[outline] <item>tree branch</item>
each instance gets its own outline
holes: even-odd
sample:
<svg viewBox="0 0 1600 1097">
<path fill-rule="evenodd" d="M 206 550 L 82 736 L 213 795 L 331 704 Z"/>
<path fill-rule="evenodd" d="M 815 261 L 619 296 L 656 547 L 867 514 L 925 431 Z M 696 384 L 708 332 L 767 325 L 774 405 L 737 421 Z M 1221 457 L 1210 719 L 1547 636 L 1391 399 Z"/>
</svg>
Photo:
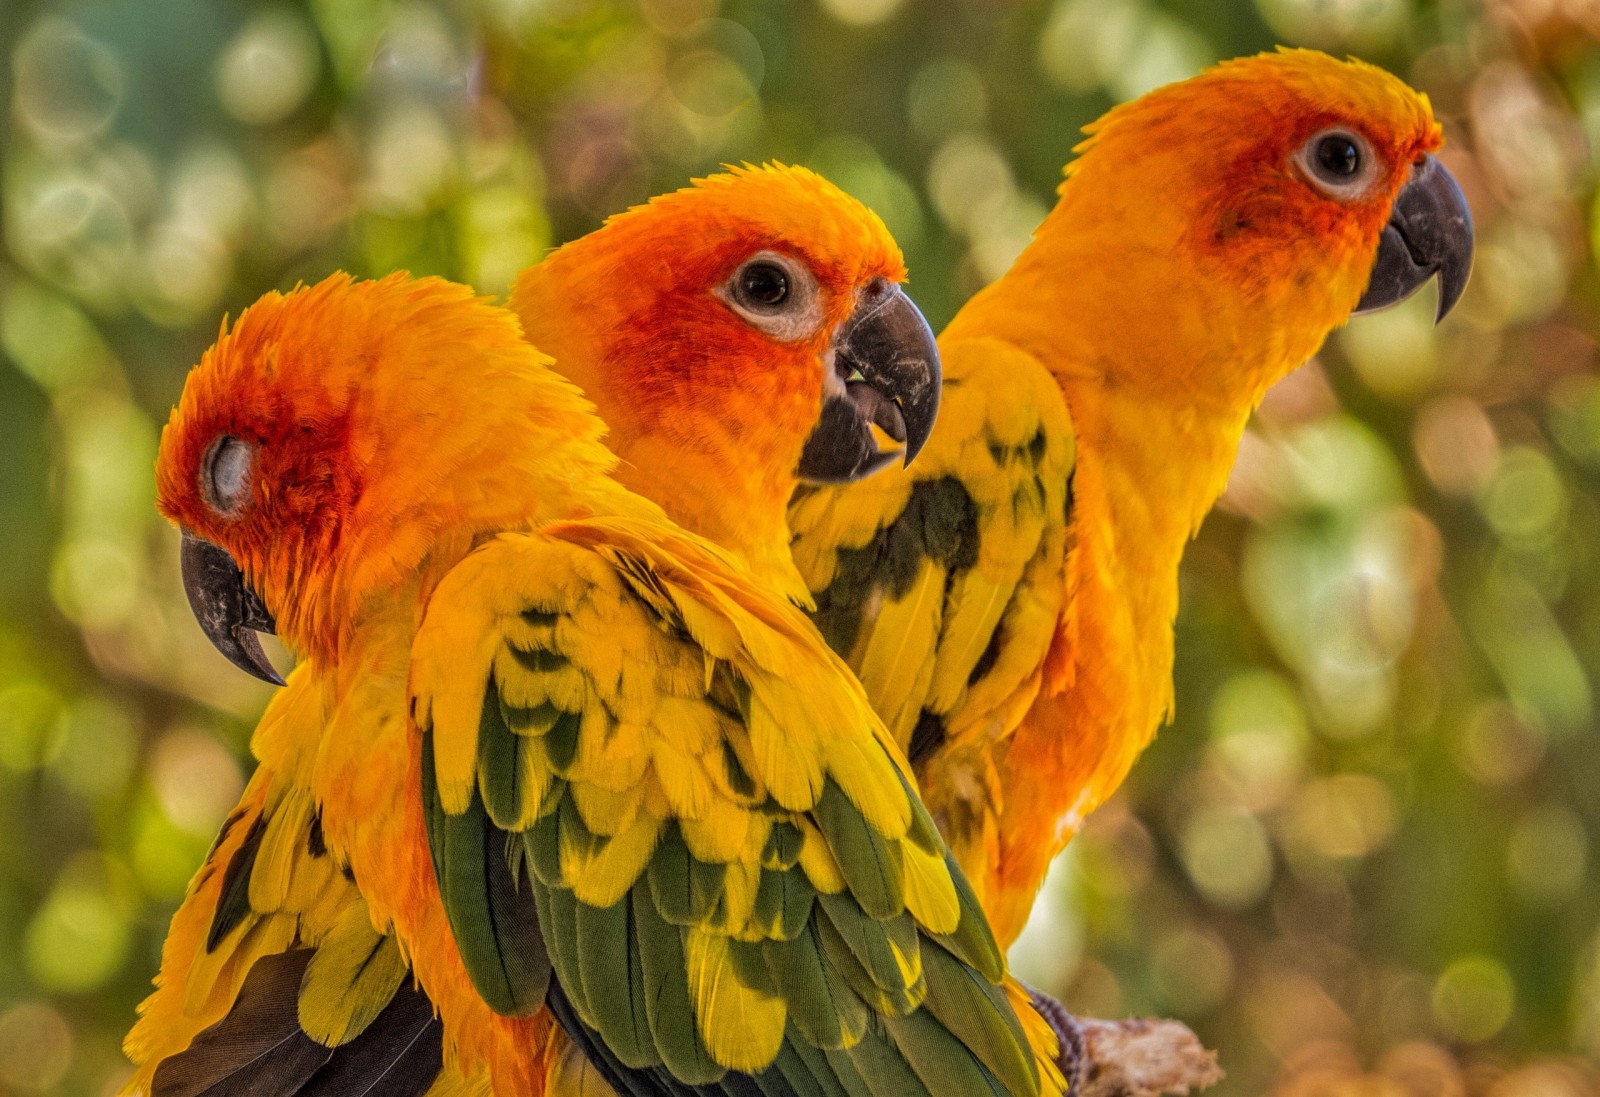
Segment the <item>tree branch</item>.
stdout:
<svg viewBox="0 0 1600 1097">
<path fill-rule="evenodd" d="M 1056 1000 L 1035 992 L 1034 1005 L 1056 1030 L 1061 1044 L 1059 1063 L 1069 1082 L 1069 1097 L 1181 1097 L 1209 1087 L 1224 1077 L 1213 1052 L 1205 1048 L 1187 1025 L 1171 1020 L 1132 1019 L 1112 1021 L 1073 1017 Z"/>
</svg>

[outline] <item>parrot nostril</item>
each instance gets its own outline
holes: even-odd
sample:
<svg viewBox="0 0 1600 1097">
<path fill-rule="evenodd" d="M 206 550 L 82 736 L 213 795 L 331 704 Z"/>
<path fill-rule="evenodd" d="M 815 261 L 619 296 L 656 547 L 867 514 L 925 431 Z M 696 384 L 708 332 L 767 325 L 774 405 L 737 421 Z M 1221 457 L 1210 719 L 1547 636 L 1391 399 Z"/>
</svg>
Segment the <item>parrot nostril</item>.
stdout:
<svg viewBox="0 0 1600 1097">
<path fill-rule="evenodd" d="M 881 276 L 875 276 L 866 283 L 861 292 L 861 303 L 870 303 L 882 298 L 891 292 L 892 288 L 887 279 Z"/>
</svg>

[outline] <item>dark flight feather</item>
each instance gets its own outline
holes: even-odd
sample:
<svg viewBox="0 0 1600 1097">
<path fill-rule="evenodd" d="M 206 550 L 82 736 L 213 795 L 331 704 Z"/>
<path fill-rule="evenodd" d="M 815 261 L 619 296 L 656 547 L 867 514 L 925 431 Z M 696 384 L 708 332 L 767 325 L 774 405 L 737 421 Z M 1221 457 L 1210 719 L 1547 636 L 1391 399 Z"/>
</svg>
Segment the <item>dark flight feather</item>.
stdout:
<svg viewBox="0 0 1600 1097">
<path fill-rule="evenodd" d="M 285 1097 L 298 1092 L 333 1055 L 334 1049 L 316 1043 L 301 1030 L 298 1021 L 298 996 L 301 980 L 313 952 L 306 948 L 262 957 L 251 969 L 229 1014 L 199 1034 L 185 1050 L 161 1062 L 152 1079 L 152 1097 Z"/>
<path fill-rule="evenodd" d="M 208 952 L 214 951 L 225 937 L 250 913 L 249 886 L 252 869 L 265 831 L 265 817 L 259 814 L 253 821 L 245 838 L 230 860 L 225 870 L 218 902 L 207 938 L 206 947 Z"/>
<path fill-rule="evenodd" d="M 422 1097 L 437 1079 L 443 1067 L 443 1023 L 434 1016 L 433 1003 L 408 979 L 381 1013 L 357 1038 L 335 1050 L 334 1054 L 298 1093 L 299 1097 Z"/>
</svg>

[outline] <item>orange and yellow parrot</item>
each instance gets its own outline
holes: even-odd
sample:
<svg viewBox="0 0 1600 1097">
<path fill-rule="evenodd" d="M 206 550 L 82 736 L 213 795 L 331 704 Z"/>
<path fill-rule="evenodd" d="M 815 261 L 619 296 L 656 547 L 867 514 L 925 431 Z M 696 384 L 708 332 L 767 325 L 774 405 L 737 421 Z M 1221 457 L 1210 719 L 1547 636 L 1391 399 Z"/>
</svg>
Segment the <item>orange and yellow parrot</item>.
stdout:
<svg viewBox="0 0 1600 1097">
<path fill-rule="evenodd" d="M 1114 790 L 1170 710 L 1178 567 L 1183 550 L 1223 488 L 1248 417 L 1270 385 L 1306 360 L 1350 314 L 1395 303 L 1438 275 L 1440 318 L 1457 301 L 1469 273 L 1473 231 L 1458 185 L 1433 155 L 1442 139 L 1426 98 L 1376 67 L 1297 49 L 1233 61 L 1114 109 L 1089 128 L 1053 208 L 1011 270 L 968 302 L 939 339 L 946 379 L 940 421 L 917 465 L 847 486 L 801 488 L 790 510 L 795 559 L 817 602 L 816 620 L 833 648 L 845 655 L 916 770 L 926 802 L 976 889 L 1003 945 L 1021 930 L 1048 865 L 1090 812 Z"/>
<path fill-rule="evenodd" d="M 607 445 L 622 457 L 616 478 L 662 506 L 673 520 L 733 553 L 759 578 L 809 608 L 812 600 L 790 554 L 787 503 L 800 483 L 851 482 L 918 453 L 933 429 L 940 396 L 939 376 L 920 367 L 934 336 L 922 316 L 895 287 L 906 275 L 898 249 L 875 213 L 803 167 L 735 168 L 700 183 L 700 231 L 749 256 L 740 282 L 720 291 L 724 303 L 748 321 L 736 344 L 703 329 L 707 322 L 724 327 L 726 310 L 705 296 L 699 309 L 657 308 L 660 296 L 708 282 L 708 272 L 680 257 L 673 273 L 659 280 L 636 277 L 626 267 L 628 256 L 669 254 L 682 248 L 680 220 L 635 214 L 613 219 L 603 231 L 554 252 L 521 274 L 509 300 L 530 339 L 594 400 L 607 426 Z M 821 415 L 813 375 L 803 392 L 777 391 L 750 364 L 779 346 L 821 363 Z M 853 303 L 858 326 L 845 346 L 827 346 L 818 325 L 830 301 Z M 794 450 L 794 431 L 775 431 L 767 424 L 785 402 L 810 431 L 802 450 Z M 881 429 L 901 450 L 880 451 L 873 428 Z M 652 205 L 682 201 L 681 193 L 656 199 Z M 599 298 L 591 290 L 599 283 L 615 288 Z"/>
<path fill-rule="evenodd" d="M 128 1044 L 143 1068 L 133 1086 L 164 1094 L 260 1092 L 540 1093 L 548 1057 L 576 1093 L 602 1075 L 623 1093 L 638 1092 L 1038 1092 L 1054 1039 L 1027 1010 L 1024 1036 L 993 943 L 854 682 L 760 568 L 674 529 L 656 508 L 618 486 L 588 407 L 523 343 L 509 317 L 438 282 L 330 283 L 259 304 L 205 357 L 162 441 L 162 508 L 185 529 L 185 572 L 201 624 L 237 664 L 273 677 L 250 631 L 277 628 L 305 660 L 265 715 L 254 745 L 263 764 L 173 925 L 158 989 Z M 786 179 L 817 220 L 784 223 L 773 190 L 715 179 L 622 217 L 594 236 L 588 303 L 627 299 L 628 337 L 615 351 L 653 360 L 663 407 L 678 415 L 723 411 L 723 461 L 771 460 L 832 479 L 881 465 L 869 423 L 916 448 L 938 395 L 931 335 L 897 289 L 899 254 L 864 210 L 848 234 L 825 235 L 827 187 L 805 172 L 748 173 Z M 584 1055 L 551 1046 L 546 1001 Z M 740 217 L 742 190 L 764 199 Z M 739 367 L 718 370 L 718 345 Z"/>
</svg>

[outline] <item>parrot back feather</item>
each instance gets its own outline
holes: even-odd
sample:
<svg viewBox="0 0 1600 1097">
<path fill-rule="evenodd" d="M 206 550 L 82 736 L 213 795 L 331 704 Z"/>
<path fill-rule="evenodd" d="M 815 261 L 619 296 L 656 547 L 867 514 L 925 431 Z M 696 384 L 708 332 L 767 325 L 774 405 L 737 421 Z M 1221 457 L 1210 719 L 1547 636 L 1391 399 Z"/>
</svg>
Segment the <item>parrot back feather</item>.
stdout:
<svg viewBox="0 0 1600 1097">
<path fill-rule="evenodd" d="M 438 585 L 414 642 L 410 680 L 423 751 L 427 830 L 445 906 L 473 983 L 502 1014 L 545 1002 L 619 1093 L 875 1094 L 1040 1093 L 1037 1058 L 1003 988 L 1004 966 L 975 901 L 902 772 L 903 758 L 817 634 L 793 608 L 764 599 L 691 539 L 622 519 L 595 519 L 498 537 L 466 557 Z M 482 772 L 515 757 L 542 793 L 533 813 L 507 791 L 489 812 L 480 793 L 505 777 Z M 540 938 L 549 966 L 519 972 L 513 942 Z M 451 771 L 465 806 L 442 794 L 444 766 L 475 756 L 479 772 Z M 930 1008 L 927 963 L 938 963 L 951 1002 Z M 519 736 L 512 727 L 553 728 L 567 722 L 574 737 Z M 554 710 L 537 718 L 507 717 L 503 705 Z M 987 996 L 951 976 L 952 967 L 991 990 Z M 531 753 L 514 755 L 500 744 L 521 741 Z"/>
</svg>

